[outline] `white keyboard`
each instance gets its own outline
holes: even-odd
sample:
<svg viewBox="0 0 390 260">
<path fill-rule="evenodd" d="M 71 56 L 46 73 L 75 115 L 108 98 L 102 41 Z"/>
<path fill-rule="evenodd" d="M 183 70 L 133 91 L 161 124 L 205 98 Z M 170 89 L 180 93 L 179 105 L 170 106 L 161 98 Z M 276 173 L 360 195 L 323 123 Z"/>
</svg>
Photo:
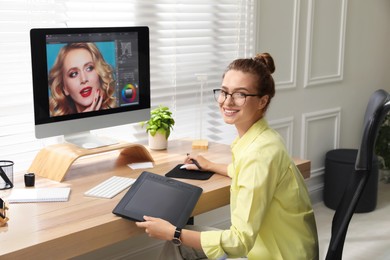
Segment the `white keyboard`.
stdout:
<svg viewBox="0 0 390 260">
<path fill-rule="evenodd" d="M 124 177 L 114 176 L 111 177 L 105 181 L 97 185 L 84 193 L 85 196 L 111 199 L 122 191 L 131 186 L 136 180 L 136 179 Z"/>
</svg>

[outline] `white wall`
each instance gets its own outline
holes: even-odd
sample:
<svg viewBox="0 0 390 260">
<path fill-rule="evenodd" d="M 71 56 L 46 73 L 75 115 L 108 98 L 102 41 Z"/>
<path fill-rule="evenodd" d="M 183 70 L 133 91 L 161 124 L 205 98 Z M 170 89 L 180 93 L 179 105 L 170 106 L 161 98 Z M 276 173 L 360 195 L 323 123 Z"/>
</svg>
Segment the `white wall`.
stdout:
<svg viewBox="0 0 390 260">
<path fill-rule="evenodd" d="M 307 181 L 314 202 L 322 199 L 324 165 L 325 153 L 333 148 L 357 148 L 360 141 L 361 127 L 366 104 L 371 93 L 380 88 L 390 91 L 390 53 L 387 49 L 390 43 L 390 2 L 386 0 L 358 1 L 336 0 L 296 0 L 292 1 L 274 0 L 260 0 L 258 4 L 257 52 L 270 52 L 275 59 L 276 67 L 275 77 L 277 86 L 277 92 L 267 116 L 270 122 L 283 120 L 288 123 L 284 127 L 291 136 L 284 136 L 287 140 L 293 155 L 312 160 L 312 178 Z"/>
<path fill-rule="evenodd" d="M 390 53 L 387 49 L 390 44 L 390 0 L 372 0 L 368 1 L 348 0 L 259 0 L 258 4 L 257 23 L 257 52 L 269 52 L 275 59 L 277 70 L 275 74 L 277 85 L 277 92 L 267 116 L 271 124 L 284 136 L 289 149 L 294 156 L 306 158 L 312 160 L 312 177 L 307 183 L 314 203 L 322 199 L 324 164 L 325 153 L 329 150 L 340 147 L 345 148 L 357 148 L 360 141 L 361 127 L 366 104 L 371 93 L 380 87 L 390 92 Z M 108 248 L 102 249 L 87 256 L 92 259 L 118 259 L 122 257 L 128 259 L 153 259 L 162 244 L 145 236 L 141 238 L 132 239 Z M 195 218 L 196 224 L 224 227 L 229 224 L 229 215 L 228 206 Z"/>
</svg>

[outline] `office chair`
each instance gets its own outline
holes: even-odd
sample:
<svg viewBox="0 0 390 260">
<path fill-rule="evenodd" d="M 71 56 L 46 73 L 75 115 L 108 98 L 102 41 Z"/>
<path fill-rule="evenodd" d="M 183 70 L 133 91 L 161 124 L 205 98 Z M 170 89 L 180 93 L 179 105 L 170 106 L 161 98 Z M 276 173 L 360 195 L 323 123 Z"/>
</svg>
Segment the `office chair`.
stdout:
<svg viewBox="0 0 390 260">
<path fill-rule="evenodd" d="M 371 96 L 368 103 L 365 114 L 363 126 L 363 133 L 355 164 L 355 170 L 349 181 L 339 204 L 336 209 L 332 223 L 331 238 L 326 257 L 326 260 L 337 260 L 342 259 L 342 252 L 348 227 L 351 219 L 371 172 L 376 138 L 380 127 L 386 115 L 390 110 L 390 95 L 384 90 L 376 90 Z"/>
</svg>

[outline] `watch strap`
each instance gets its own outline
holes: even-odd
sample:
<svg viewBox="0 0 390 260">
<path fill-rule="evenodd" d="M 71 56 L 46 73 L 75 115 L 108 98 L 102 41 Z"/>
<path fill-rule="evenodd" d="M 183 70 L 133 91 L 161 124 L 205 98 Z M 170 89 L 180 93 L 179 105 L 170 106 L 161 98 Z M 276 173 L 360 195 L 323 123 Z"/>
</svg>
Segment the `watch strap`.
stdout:
<svg viewBox="0 0 390 260">
<path fill-rule="evenodd" d="M 174 238 L 179 239 L 180 239 L 182 228 L 176 227 L 174 235 Z"/>
</svg>

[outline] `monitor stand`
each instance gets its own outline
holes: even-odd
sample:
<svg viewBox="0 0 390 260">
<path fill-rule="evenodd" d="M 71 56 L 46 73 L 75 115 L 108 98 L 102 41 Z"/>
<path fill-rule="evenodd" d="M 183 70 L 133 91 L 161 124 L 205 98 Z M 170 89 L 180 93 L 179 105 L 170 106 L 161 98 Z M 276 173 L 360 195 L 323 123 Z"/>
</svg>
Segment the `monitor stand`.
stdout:
<svg viewBox="0 0 390 260">
<path fill-rule="evenodd" d="M 120 142 L 116 140 L 111 138 L 99 136 L 93 134 L 89 132 L 81 132 L 79 133 L 64 136 L 65 141 L 76 145 L 79 147 L 87 149 L 91 149 L 112 145 L 117 144 Z"/>
<path fill-rule="evenodd" d="M 125 156 L 129 163 L 144 162 L 154 162 L 154 161 L 148 150 L 142 145 L 123 142 L 120 142 L 116 144 L 103 146 L 97 148 L 85 149 L 70 143 L 57 144 L 44 147 L 38 153 L 34 159 L 28 171 L 34 173 L 39 176 L 51 179 L 52 180 L 61 182 L 72 165 L 74 161 L 83 156 L 85 156 L 103 153 L 111 151 L 120 150 L 120 156 Z"/>
</svg>

